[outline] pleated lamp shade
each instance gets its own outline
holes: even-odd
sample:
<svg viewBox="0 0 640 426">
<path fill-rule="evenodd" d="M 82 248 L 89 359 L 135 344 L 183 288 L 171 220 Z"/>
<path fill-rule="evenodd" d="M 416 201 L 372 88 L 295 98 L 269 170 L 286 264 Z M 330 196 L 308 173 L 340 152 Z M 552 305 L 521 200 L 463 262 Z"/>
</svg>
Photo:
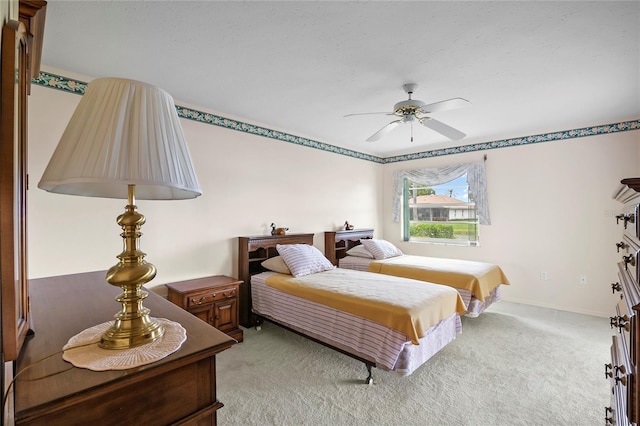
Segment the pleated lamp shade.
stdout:
<svg viewBox="0 0 640 426">
<path fill-rule="evenodd" d="M 138 199 L 159 199 L 163 200 L 196 198 L 201 193 L 172 97 L 164 90 L 142 82 L 118 78 L 98 78 L 90 83 L 71 119 L 37 187 L 50 192 L 86 196 L 128 199 L 128 184 L 136 185 L 135 194 Z"/>
</svg>

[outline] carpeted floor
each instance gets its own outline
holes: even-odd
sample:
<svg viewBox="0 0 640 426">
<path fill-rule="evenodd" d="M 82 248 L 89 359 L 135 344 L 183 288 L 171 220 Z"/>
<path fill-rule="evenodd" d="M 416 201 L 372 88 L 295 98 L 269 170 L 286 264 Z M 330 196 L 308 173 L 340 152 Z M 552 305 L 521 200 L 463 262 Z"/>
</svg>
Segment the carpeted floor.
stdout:
<svg viewBox="0 0 640 426">
<path fill-rule="evenodd" d="M 604 407 L 610 404 L 608 382 L 604 376 L 604 365 L 608 358 L 612 332 L 607 319 L 500 301 L 478 318 L 463 318 L 463 333 L 407 378 L 374 369 L 374 385 L 365 385 L 366 369 L 362 363 L 269 323 L 263 325 L 262 330 L 246 329 L 243 342 L 217 356 L 218 396 L 225 405 L 218 413 L 218 425 L 471 425 L 476 426 L 513 425 L 602 425 L 604 420 Z"/>
</svg>

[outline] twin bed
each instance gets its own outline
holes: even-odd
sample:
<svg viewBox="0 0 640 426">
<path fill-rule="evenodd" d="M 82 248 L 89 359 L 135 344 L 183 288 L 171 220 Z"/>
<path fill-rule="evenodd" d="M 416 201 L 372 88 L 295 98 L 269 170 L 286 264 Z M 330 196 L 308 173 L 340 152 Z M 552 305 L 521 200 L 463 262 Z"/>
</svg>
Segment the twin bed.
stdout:
<svg viewBox="0 0 640 426">
<path fill-rule="evenodd" d="M 335 265 L 344 268 L 402 277 L 453 287 L 459 292 L 467 308 L 466 316 L 477 317 L 491 304 L 500 300 L 500 286 L 509 284 L 508 279 L 498 265 L 488 263 L 454 259 L 406 255 L 391 246 L 388 251 L 376 251 L 376 243 L 384 244 L 384 241 L 373 240 L 373 229 L 363 229 L 350 231 L 325 231 L 325 255 Z M 364 248 L 363 243 L 371 247 L 377 257 Z"/>
<path fill-rule="evenodd" d="M 400 276 L 402 268 L 395 269 L 393 274 L 383 267 L 377 273 L 369 272 L 369 265 L 363 270 L 344 268 L 348 261 L 347 251 L 360 244 L 360 240 L 372 239 L 373 230 L 325 232 L 325 256 L 313 246 L 313 234 L 299 234 L 284 236 L 240 237 L 239 263 L 238 267 L 240 278 L 244 281 L 240 304 L 240 316 L 251 325 L 260 325 L 265 319 L 361 361 L 366 365 L 368 373 L 366 383 L 372 383 L 372 366 L 407 376 L 453 340 L 461 330 L 460 315 L 467 313 L 474 315 L 499 298 L 498 286 L 479 284 L 469 289 L 469 304 L 463 301 L 464 291 L 453 287 Z M 488 282 L 498 281 L 502 284 L 509 284 L 498 267 L 499 275 Z M 485 292 L 483 298 L 473 295 L 473 291 Z M 340 269 L 334 266 L 340 258 Z"/>
<path fill-rule="evenodd" d="M 248 280 L 250 295 L 250 306 L 240 306 L 241 311 L 250 308 L 253 324 L 258 325 L 265 319 L 319 342 L 365 363 L 368 371 L 367 383 L 373 382 L 371 368 L 375 367 L 407 376 L 455 338 L 461 331 L 460 314 L 464 313 L 465 307 L 458 293 L 450 288 L 397 277 L 336 268 L 313 246 L 313 233 L 295 239 L 295 244 L 287 244 L 287 238 L 270 237 L 261 240 L 255 251 L 259 257 L 252 256 L 251 248 L 239 257 L 239 271 L 246 271 L 252 259 L 262 259 L 259 263 L 253 261 Z M 304 258 L 300 263 L 310 264 L 314 272 L 299 273 L 293 267 L 296 263 L 286 249 L 296 252 L 297 258 Z M 290 273 L 281 269 L 283 263 L 291 268 Z"/>
</svg>

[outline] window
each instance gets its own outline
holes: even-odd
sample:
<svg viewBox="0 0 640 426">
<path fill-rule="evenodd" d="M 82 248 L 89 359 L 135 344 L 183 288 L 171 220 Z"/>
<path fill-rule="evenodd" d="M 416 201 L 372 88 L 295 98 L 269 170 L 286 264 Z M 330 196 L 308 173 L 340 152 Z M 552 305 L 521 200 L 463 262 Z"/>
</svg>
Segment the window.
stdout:
<svg viewBox="0 0 640 426">
<path fill-rule="evenodd" d="M 439 167 L 399 171 L 394 172 L 393 203 L 393 222 L 402 223 L 403 237 L 405 241 L 420 241 L 471 246 L 477 246 L 479 242 L 479 225 L 490 225 L 486 179 L 485 162 L 459 164 Z"/>
<path fill-rule="evenodd" d="M 415 182 L 405 177 L 404 200 L 404 239 L 410 241 L 418 241 L 451 244 L 477 246 L 479 241 L 478 237 L 479 223 L 474 199 L 465 175 L 443 184 L 433 185 Z"/>
</svg>

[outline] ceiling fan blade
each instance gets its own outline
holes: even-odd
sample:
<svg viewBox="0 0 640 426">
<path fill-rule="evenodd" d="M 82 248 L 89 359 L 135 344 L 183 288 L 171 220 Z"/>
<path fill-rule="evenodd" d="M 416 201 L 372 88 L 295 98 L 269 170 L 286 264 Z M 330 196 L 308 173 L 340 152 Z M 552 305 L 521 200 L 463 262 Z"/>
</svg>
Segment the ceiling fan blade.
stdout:
<svg viewBox="0 0 640 426">
<path fill-rule="evenodd" d="M 471 103 L 465 99 L 461 98 L 454 98 L 437 102 L 425 105 L 420 108 L 427 113 L 445 111 L 454 109 L 463 108 L 471 105 Z"/>
<path fill-rule="evenodd" d="M 439 121 L 431 118 L 427 118 L 420 120 L 421 124 L 445 136 L 450 139 L 455 140 L 459 140 L 465 137 L 466 134 Z"/>
<path fill-rule="evenodd" d="M 383 136 L 388 133 L 400 124 L 402 123 L 402 120 L 396 120 L 391 122 L 382 128 L 367 139 L 366 140 L 367 142 L 371 142 L 375 141 L 379 139 Z"/>
<path fill-rule="evenodd" d="M 357 116 L 362 115 L 381 115 L 379 114 L 388 115 L 394 115 L 394 113 L 390 112 L 370 112 L 366 113 L 356 113 L 344 115 L 343 117 Z"/>
</svg>

